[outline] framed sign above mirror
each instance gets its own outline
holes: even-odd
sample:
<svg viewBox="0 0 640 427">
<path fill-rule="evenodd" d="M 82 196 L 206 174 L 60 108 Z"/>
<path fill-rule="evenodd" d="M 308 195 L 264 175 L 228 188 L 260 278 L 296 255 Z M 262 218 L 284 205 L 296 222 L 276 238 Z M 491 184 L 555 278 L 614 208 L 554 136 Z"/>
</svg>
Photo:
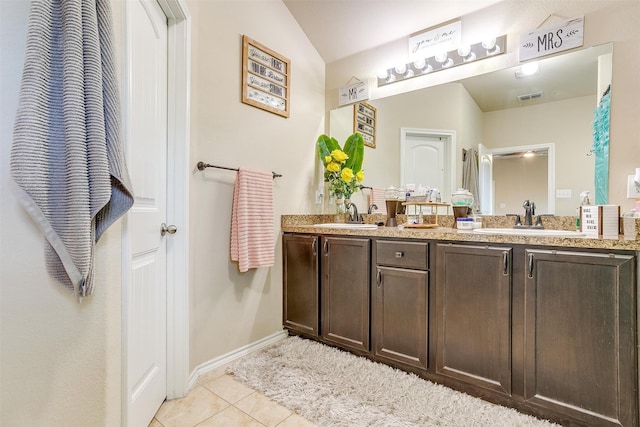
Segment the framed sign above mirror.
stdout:
<svg viewBox="0 0 640 427">
<path fill-rule="evenodd" d="M 376 119 L 377 121 L 376 112 L 377 114 L 376 108 L 371 105 L 364 102 L 358 102 L 354 104 L 353 125 L 353 131 L 354 133 L 358 132 L 363 136 L 364 144 L 372 148 L 376 148 Z"/>
</svg>

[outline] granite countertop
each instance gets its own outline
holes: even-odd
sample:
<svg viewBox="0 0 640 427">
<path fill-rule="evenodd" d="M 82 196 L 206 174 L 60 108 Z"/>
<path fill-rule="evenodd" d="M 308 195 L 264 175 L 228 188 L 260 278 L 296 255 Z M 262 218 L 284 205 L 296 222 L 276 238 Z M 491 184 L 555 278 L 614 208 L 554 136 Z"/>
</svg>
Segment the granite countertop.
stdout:
<svg viewBox="0 0 640 427">
<path fill-rule="evenodd" d="M 375 237 L 389 237 L 393 238 L 443 240 L 488 243 L 498 243 L 566 247 L 640 251 L 640 242 L 638 238 L 640 227 L 640 221 L 636 221 L 636 239 L 627 239 L 621 235 L 616 239 L 597 237 L 553 237 L 481 234 L 468 230 L 461 230 L 453 229 L 453 215 L 438 215 L 438 221 L 439 227 L 424 229 L 389 227 L 381 226 L 376 229 L 352 229 L 322 228 L 314 227 L 313 224 L 328 223 L 346 223 L 346 216 L 342 214 L 328 214 L 323 215 L 281 215 L 281 227 L 283 232 L 292 233 Z M 543 221 L 546 229 L 567 230 L 575 230 L 574 217 L 566 217 L 544 217 Z M 483 216 L 483 227 L 494 227 L 509 228 L 513 226 L 513 219 L 505 216 Z M 386 215 L 363 215 L 365 222 L 373 224 L 381 222 L 385 223 Z M 432 216 L 425 216 L 425 222 L 434 223 L 436 218 Z M 398 215 L 398 223 L 401 224 L 406 220 L 403 215 Z"/>
</svg>

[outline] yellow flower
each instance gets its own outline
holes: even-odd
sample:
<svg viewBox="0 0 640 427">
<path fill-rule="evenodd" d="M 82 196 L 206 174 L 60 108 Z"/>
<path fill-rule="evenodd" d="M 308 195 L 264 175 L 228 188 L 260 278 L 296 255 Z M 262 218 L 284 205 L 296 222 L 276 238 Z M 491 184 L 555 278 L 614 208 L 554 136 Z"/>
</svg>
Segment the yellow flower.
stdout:
<svg viewBox="0 0 640 427">
<path fill-rule="evenodd" d="M 332 162 L 326 166 L 327 171 L 332 172 L 338 172 L 340 171 L 340 167 L 338 163 Z"/>
<path fill-rule="evenodd" d="M 356 173 L 356 178 L 358 182 L 362 182 L 364 179 L 364 172 L 365 171 L 361 170 L 360 171 Z"/>
<path fill-rule="evenodd" d="M 326 156 L 324 160 L 325 164 L 329 164 L 332 160 L 332 159 L 331 155 L 327 156 Z"/>
<path fill-rule="evenodd" d="M 344 182 L 351 182 L 354 176 L 352 169 L 348 168 L 344 168 L 341 173 L 341 177 Z"/>
<path fill-rule="evenodd" d="M 331 155 L 335 161 L 339 163 L 343 163 L 349 158 L 348 155 L 341 150 L 336 149 L 331 152 Z"/>
</svg>

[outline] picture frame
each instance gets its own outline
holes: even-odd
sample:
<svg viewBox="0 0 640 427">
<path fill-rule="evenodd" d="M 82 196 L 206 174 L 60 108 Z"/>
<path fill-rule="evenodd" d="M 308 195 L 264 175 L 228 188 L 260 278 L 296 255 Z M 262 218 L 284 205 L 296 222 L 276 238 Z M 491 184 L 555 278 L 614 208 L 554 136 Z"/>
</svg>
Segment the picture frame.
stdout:
<svg viewBox="0 0 640 427">
<path fill-rule="evenodd" d="M 247 36 L 243 34 L 242 63 L 242 102 L 286 118 L 290 116 L 290 89 L 291 67 L 290 60 Z"/>
<path fill-rule="evenodd" d="M 369 147 L 376 149 L 376 122 L 377 118 L 376 116 L 377 112 L 376 108 L 369 104 L 364 102 L 358 102 L 354 104 L 354 110 L 353 133 L 358 132 L 363 136 L 364 144 Z"/>
</svg>

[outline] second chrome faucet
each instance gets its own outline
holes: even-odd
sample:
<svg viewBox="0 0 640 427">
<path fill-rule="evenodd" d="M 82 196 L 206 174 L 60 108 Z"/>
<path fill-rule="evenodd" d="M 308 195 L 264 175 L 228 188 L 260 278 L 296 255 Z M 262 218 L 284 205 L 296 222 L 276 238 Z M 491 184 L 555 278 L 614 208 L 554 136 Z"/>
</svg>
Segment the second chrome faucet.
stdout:
<svg viewBox="0 0 640 427">
<path fill-rule="evenodd" d="M 523 203 L 523 208 L 525 209 L 524 224 L 521 223 L 519 216 L 516 216 L 516 223 L 513 228 L 543 228 L 541 215 L 538 215 L 535 225 L 533 223 L 533 217 L 535 214 L 535 203 L 527 199 Z"/>
</svg>

